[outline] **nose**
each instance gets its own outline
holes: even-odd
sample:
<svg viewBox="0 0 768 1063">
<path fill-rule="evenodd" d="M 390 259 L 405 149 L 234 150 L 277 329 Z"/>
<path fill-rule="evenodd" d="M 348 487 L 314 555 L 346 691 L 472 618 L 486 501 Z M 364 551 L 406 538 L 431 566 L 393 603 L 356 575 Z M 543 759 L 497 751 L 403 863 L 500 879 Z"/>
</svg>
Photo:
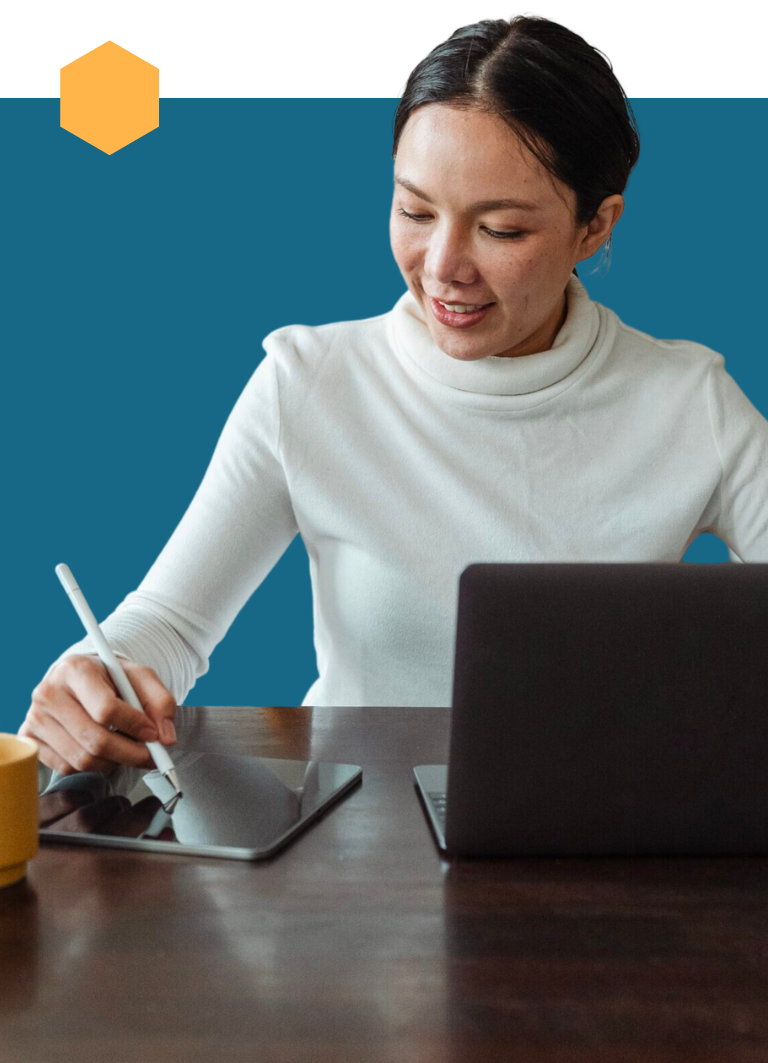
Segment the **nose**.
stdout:
<svg viewBox="0 0 768 1063">
<path fill-rule="evenodd" d="M 437 225 L 427 238 L 427 246 L 424 259 L 424 271 L 432 277 L 438 286 L 446 288 L 453 283 L 472 283 L 477 275 L 477 270 L 472 258 L 467 238 L 457 226 L 441 228 Z"/>
</svg>

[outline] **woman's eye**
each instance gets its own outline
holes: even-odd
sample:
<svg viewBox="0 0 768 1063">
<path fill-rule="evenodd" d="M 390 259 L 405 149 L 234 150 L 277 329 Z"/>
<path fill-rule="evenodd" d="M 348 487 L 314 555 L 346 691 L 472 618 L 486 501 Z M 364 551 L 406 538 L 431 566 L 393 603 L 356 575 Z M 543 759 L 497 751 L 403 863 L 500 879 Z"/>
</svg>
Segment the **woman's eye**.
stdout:
<svg viewBox="0 0 768 1063">
<path fill-rule="evenodd" d="M 493 237 L 497 239 L 514 239 L 519 238 L 525 235 L 523 231 L 505 232 L 500 232 L 491 230 L 486 227 L 486 232 Z M 427 215 L 412 214 L 406 211 L 402 208 L 399 208 L 398 213 L 403 216 L 417 222 L 428 220 L 431 216 Z"/>
</svg>

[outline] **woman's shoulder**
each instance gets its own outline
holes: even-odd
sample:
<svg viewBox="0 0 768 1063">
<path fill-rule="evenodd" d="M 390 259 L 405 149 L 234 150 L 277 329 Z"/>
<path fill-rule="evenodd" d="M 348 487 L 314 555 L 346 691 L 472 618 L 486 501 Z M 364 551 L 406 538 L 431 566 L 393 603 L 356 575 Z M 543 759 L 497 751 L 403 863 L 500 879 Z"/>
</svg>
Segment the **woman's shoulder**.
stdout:
<svg viewBox="0 0 768 1063">
<path fill-rule="evenodd" d="M 336 363 L 344 361 L 352 355 L 358 358 L 368 349 L 374 348 L 385 339 L 387 312 L 373 317 L 339 321 L 315 325 L 297 323 L 280 326 L 267 334 L 262 341 L 263 349 L 286 368 L 304 369 L 310 372 L 320 368 L 321 363 Z"/>
<path fill-rule="evenodd" d="M 615 318 L 616 326 L 614 347 L 620 361 L 647 374 L 652 369 L 664 375 L 669 374 L 677 376 L 681 374 L 706 375 L 713 364 L 725 362 L 724 356 L 713 348 L 696 340 L 678 338 L 672 339 L 662 338 L 627 324 L 613 310 L 602 308 Z"/>
</svg>

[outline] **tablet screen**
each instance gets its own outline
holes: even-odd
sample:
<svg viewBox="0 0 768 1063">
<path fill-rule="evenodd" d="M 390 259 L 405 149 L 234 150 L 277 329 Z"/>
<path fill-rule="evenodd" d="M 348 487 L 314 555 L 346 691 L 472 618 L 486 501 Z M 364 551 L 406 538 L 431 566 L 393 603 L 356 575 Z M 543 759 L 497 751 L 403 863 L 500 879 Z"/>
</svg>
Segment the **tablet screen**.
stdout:
<svg viewBox="0 0 768 1063">
<path fill-rule="evenodd" d="M 122 768 L 107 776 L 93 771 L 59 777 L 39 797 L 39 835 L 41 841 L 185 852 L 249 859 L 270 855 L 362 777 L 359 766 L 174 750 L 173 759 L 182 795 L 170 812 L 163 807 L 174 790 L 158 771 Z"/>
</svg>

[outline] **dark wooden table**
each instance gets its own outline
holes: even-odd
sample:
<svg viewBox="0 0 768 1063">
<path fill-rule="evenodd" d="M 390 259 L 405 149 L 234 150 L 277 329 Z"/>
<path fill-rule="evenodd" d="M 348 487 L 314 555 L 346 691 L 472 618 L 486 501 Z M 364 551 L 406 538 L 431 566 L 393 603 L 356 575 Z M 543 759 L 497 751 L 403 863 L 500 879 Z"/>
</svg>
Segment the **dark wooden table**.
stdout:
<svg viewBox="0 0 768 1063">
<path fill-rule="evenodd" d="M 449 716 L 445 709 L 181 707 L 178 748 L 357 763 L 364 767 L 364 782 L 271 861 L 259 863 L 45 845 L 30 865 L 27 881 L 0 891 L 0 1063 L 301 1063 L 473 1063 L 478 1060 L 562 1063 L 768 1061 L 768 859 L 684 858 L 520 859 L 447 863 L 438 856 L 413 784 L 411 766 L 446 759 Z"/>
</svg>

